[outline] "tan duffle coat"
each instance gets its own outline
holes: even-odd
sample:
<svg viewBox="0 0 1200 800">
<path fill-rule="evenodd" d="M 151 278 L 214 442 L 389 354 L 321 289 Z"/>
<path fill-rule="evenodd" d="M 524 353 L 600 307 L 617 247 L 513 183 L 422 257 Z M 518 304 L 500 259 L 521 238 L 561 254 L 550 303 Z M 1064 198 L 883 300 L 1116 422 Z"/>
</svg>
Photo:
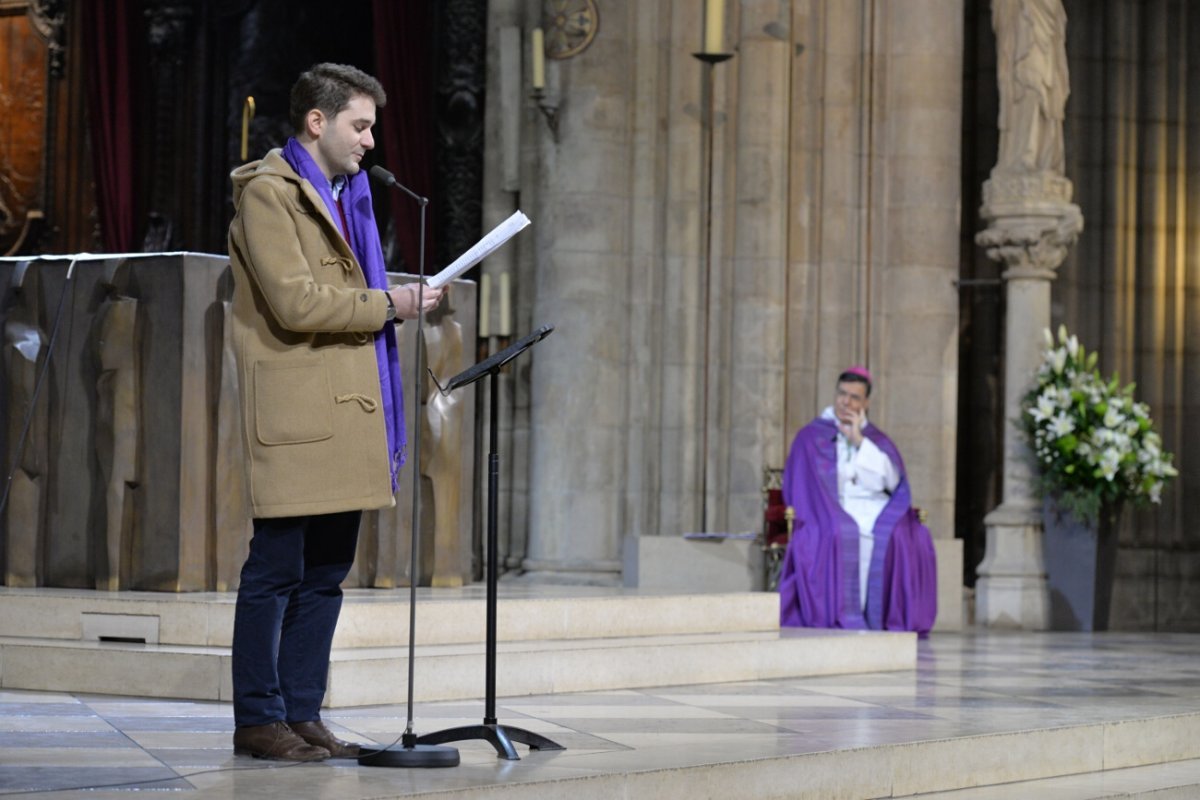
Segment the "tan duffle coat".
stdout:
<svg viewBox="0 0 1200 800">
<path fill-rule="evenodd" d="M 384 291 L 368 289 L 364 273 L 317 191 L 292 169 L 277 149 L 262 160 L 244 165 L 232 173 L 235 216 L 229 231 L 229 249 L 234 275 L 231 330 L 238 366 L 250 495 L 254 517 L 285 517 L 387 507 L 394 504 L 380 382 L 372 336 L 386 324 L 387 303 Z"/>
</svg>

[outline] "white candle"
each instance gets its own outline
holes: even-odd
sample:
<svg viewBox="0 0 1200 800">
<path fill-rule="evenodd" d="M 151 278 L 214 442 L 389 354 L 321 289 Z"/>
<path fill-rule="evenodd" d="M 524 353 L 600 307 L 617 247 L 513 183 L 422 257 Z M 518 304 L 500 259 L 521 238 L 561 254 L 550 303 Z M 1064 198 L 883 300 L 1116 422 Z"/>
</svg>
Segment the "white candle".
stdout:
<svg viewBox="0 0 1200 800">
<path fill-rule="evenodd" d="M 479 312 L 477 328 L 477 336 L 480 338 L 488 338 L 489 334 L 490 304 L 490 276 L 485 272 L 481 277 L 479 285 Z"/>
<path fill-rule="evenodd" d="M 510 278 L 509 272 L 502 272 L 499 277 L 499 307 L 498 336 L 508 336 L 512 334 L 511 313 Z"/>
<path fill-rule="evenodd" d="M 704 53 L 723 53 L 724 27 L 724 0 L 706 0 L 705 23 L 705 38 Z"/>
<path fill-rule="evenodd" d="M 540 27 L 533 30 L 531 43 L 532 55 L 532 85 L 535 90 L 542 90 L 545 86 L 545 67 L 544 34 Z"/>
</svg>

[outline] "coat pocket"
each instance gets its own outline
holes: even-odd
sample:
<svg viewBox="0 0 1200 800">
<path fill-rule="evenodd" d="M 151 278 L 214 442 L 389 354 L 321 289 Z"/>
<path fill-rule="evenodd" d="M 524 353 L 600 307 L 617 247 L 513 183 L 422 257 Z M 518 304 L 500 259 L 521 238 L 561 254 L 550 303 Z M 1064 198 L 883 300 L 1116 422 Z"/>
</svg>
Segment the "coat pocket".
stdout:
<svg viewBox="0 0 1200 800">
<path fill-rule="evenodd" d="M 301 361 L 260 361 L 255 364 L 254 378 L 255 396 L 255 426 L 258 440 L 265 445 L 292 444 L 320 441 L 333 437 L 332 393 L 324 362 L 320 357 Z"/>
</svg>

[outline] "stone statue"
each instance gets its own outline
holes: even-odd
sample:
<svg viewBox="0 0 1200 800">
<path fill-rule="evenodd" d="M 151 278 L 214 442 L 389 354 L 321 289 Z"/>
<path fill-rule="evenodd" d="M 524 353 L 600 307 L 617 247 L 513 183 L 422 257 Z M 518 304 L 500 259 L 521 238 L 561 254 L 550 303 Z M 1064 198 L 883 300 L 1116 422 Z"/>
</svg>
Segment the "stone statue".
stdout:
<svg viewBox="0 0 1200 800">
<path fill-rule="evenodd" d="M 1064 167 L 1063 122 L 1065 105 L 1069 90 L 1069 75 L 1065 49 L 1066 31 L 1066 15 L 1060 0 L 993 0 L 992 17 L 997 45 L 1000 143 L 996 171 L 1023 173 L 1051 172 L 1062 176 Z"/>
<path fill-rule="evenodd" d="M 213 553 L 213 588 L 217 591 L 235 591 L 239 583 L 241 566 L 245 561 L 253 531 L 252 516 L 248 494 L 243 439 L 243 426 L 238 388 L 240 379 L 232 339 L 231 312 L 231 298 L 233 291 L 232 268 L 226 267 L 217 282 L 217 299 L 210 310 L 220 326 L 219 376 L 217 381 L 216 440 L 218 457 L 214 463 L 211 478 L 216 541 Z"/>
<path fill-rule="evenodd" d="M 112 591 L 130 588 L 131 554 L 135 513 L 134 493 L 139 486 L 138 457 L 140 433 L 139 352 L 136 330 L 138 303 L 136 299 L 116 294 L 115 287 L 109 286 L 113 293 L 97 312 L 95 347 L 99 371 L 96 383 L 97 407 L 95 445 L 105 493 L 105 524 L 103 545 L 95 576 L 96 589 Z"/>
<path fill-rule="evenodd" d="M 241 565 L 245 560 L 253 530 L 250 504 L 246 489 L 245 460 L 243 455 L 241 407 L 238 392 L 239 377 L 231 335 L 231 301 L 225 300 L 216 305 L 222 324 L 222 332 L 216 427 L 218 459 L 212 476 L 216 538 L 214 574 L 216 591 L 233 591 L 238 587 Z M 222 286 L 233 279 L 227 272 L 222 278 Z"/>
<path fill-rule="evenodd" d="M 12 473 L 5 516 L 6 528 L 5 585 L 12 587 L 33 587 L 40 584 L 41 572 L 40 554 L 45 512 L 44 497 L 46 482 L 47 401 L 45 392 L 38 398 L 34 397 L 38 369 L 45 357 L 47 338 L 38 325 L 38 272 L 29 262 L 22 262 L 13 274 L 12 283 L 16 303 L 7 310 L 4 328 L 4 356 L 8 387 L 8 445 L 10 452 L 4 460 L 5 474 Z M 14 462 L 12 453 L 18 446 L 23 431 L 25 440 Z M 27 430 L 24 424 L 35 400 Z"/>
<path fill-rule="evenodd" d="M 460 502 L 463 489 L 461 478 L 462 471 L 463 413 L 459 393 L 443 394 L 429 381 L 430 389 L 421 417 L 423 436 L 421 473 L 429 482 L 432 491 L 434 511 L 434 565 L 431 585 L 437 587 L 457 587 L 463 585 L 462 553 L 460 534 Z M 428 366 L 435 376 L 451 376 L 462 369 L 463 351 L 462 325 L 455 321 L 449 298 L 426 317 L 428 323 L 424 332 Z"/>
</svg>

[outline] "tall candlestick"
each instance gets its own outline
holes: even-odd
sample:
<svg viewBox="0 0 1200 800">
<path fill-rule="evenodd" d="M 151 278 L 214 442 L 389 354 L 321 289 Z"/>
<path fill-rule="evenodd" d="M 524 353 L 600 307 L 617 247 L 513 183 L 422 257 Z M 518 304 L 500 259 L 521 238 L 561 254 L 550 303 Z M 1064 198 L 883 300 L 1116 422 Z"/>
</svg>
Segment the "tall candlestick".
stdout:
<svg viewBox="0 0 1200 800">
<path fill-rule="evenodd" d="M 705 36 L 704 53 L 723 53 L 724 27 L 724 0 L 706 0 L 705 23 Z"/>
<path fill-rule="evenodd" d="M 490 311 L 490 275 L 484 273 L 481 277 L 479 285 L 479 314 L 477 326 L 477 334 L 478 338 L 488 338 L 490 329 L 489 327 Z"/>
<path fill-rule="evenodd" d="M 255 115 L 255 101 L 253 96 L 246 96 L 243 107 L 242 124 L 241 147 L 240 151 L 241 159 L 244 163 L 248 158 L 248 147 L 249 125 Z"/>
<path fill-rule="evenodd" d="M 510 278 L 509 272 L 502 272 L 499 277 L 499 307 L 498 336 L 509 336 L 512 332 L 511 307 Z"/>
<path fill-rule="evenodd" d="M 531 45 L 532 53 L 532 84 L 534 90 L 542 90 L 545 86 L 545 57 L 543 28 L 533 28 Z"/>
</svg>

